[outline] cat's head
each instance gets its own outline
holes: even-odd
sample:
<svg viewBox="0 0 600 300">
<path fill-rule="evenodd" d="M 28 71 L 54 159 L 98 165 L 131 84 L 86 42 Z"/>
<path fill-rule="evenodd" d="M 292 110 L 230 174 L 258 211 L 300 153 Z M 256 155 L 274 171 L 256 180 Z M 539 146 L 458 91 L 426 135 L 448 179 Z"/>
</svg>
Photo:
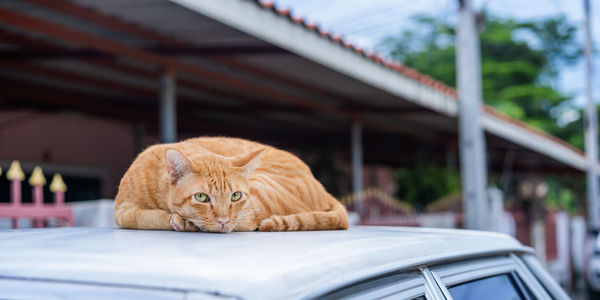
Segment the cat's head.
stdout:
<svg viewBox="0 0 600 300">
<path fill-rule="evenodd" d="M 246 214 L 249 194 L 248 178 L 260 164 L 265 149 L 262 149 L 235 157 L 225 157 L 217 155 L 201 155 L 188 157 L 178 150 L 169 148 L 165 152 L 166 167 L 171 186 L 170 199 L 174 212 L 179 214 L 184 218 L 192 222 L 203 231 L 216 232 L 231 232 L 244 217 L 251 217 L 251 214 Z"/>
</svg>

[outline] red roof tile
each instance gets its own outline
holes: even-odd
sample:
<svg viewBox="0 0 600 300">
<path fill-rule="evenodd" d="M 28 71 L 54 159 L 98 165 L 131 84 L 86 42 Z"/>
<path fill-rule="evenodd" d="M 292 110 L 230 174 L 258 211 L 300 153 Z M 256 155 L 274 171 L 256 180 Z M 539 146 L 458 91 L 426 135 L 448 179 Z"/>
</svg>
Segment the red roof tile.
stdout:
<svg viewBox="0 0 600 300">
<path fill-rule="evenodd" d="M 270 1 L 258 1 L 258 2 L 262 7 L 267 8 L 269 9 L 274 7 L 274 3 Z"/>
<path fill-rule="evenodd" d="M 281 8 L 283 9 L 277 9 L 277 13 L 280 15 L 285 16 L 289 16 L 290 14 L 290 10 L 285 8 Z"/>
<path fill-rule="evenodd" d="M 432 78 L 425 80 L 421 79 L 420 74 L 412 69 L 410 73 L 406 73 L 400 68 L 396 68 L 386 61 L 386 59 L 378 54 L 372 53 L 365 54 L 364 50 L 361 50 L 351 43 L 343 40 L 340 35 L 334 35 L 324 30 L 319 29 L 316 23 L 308 21 L 300 16 L 293 16 L 288 8 L 279 8 L 271 1 L 254 0 L 263 8 L 272 10 L 281 16 L 286 17 L 297 24 L 301 24 L 306 28 L 312 31 L 315 31 L 325 38 L 330 38 L 333 42 L 340 43 L 346 48 L 356 52 L 358 55 L 363 55 L 377 63 L 381 64 L 390 69 L 398 71 L 411 78 L 439 91 L 454 97 L 456 94 L 451 88 L 449 89 L 442 83 Z"/>
<path fill-rule="evenodd" d="M 316 23 L 304 21 L 306 22 L 303 23 L 306 28 L 310 30 L 315 31 L 319 28 L 318 27 Z"/>
</svg>

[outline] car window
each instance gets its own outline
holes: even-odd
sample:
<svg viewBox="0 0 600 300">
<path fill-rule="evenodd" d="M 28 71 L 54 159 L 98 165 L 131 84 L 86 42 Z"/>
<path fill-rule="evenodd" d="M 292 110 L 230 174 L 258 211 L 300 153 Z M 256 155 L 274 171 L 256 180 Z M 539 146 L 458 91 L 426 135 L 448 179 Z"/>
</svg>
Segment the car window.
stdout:
<svg viewBox="0 0 600 300">
<path fill-rule="evenodd" d="M 510 300 L 533 299 L 529 291 L 527 291 L 517 277 L 513 274 L 503 274 L 475 280 L 449 287 L 448 290 L 454 300 L 474 300 L 478 299 L 495 300 Z"/>
<path fill-rule="evenodd" d="M 449 289 L 452 288 L 458 293 L 462 289 L 461 286 L 467 287 L 473 284 L 476 288 L 480 284 L 488 290 L 488 285 L 493 284 L 500 286 L 504 285 L 518 291 L 521 297 L 516 299 L 530 299 L 551 300 L 550 296 L 543 290 L 539 283 L 527 269 L 519 258 L 513 255 L 505 255 L 501 256 L 478 258 L 434 266 L 430 268 L 434 277 L 441 287 L 443 292 L 447 299 L 453 297 Z M 503 299 L 511 299 L 510 295 L 494 294 L 489 297 L 483 297 L 484 300 Z M 465 297 L 465 299 L 477 299 L 477 297 L 473 298 Z M 463 299 L 457 296 L 453 299 Z M 493 297 L 498 295 L 498 299 Z M 490 281 L 481 281 L 486 279 Z"/>
<path fill-rule="evenodd" d="M 407 272 L 397 272 L 363 280 L 318 297 L 320 299 L 395 299 L 418 300 L 425 300 L 425 281 L 420 271 L 416 270 Z"/>
</svg>

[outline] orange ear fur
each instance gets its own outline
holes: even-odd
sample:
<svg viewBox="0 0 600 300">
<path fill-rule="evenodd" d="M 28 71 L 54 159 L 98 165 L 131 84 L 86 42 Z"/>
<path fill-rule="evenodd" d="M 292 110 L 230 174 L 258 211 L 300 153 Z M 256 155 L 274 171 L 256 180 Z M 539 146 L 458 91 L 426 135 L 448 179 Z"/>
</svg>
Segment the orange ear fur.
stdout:
<svg viewBox="0 0 600 300">
<path fill-rule="evenodd" d="M 192 170 L 191 162 L 189 160 L 183 153 L 175 149 L 170 148 L 165 151 L 165 161 L 168 173 L 170 177 L 172 183 L 175 184 L 182 178 Z"/>
<path fill-rule="evenodd" d="M 246 154 L 231 158 L 232 166 L 240 168 L 244 176 L 247 177 L 257 168 L 260 166 L 263 156 L 264 156 L 265 148 L 259 148 L 261 149 Z"/>
</svg>

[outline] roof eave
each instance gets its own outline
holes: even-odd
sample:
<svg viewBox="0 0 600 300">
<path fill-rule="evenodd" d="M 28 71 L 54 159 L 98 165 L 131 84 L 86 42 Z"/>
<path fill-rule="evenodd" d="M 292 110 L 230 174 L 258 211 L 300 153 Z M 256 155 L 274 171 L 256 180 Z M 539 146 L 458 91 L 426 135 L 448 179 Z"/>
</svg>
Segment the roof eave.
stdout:
<svg viewBox="0 0 600 300">
<path fill-rule="evenodd" d="M 169 0 L 175 3 L 219 21 L 282 48 L 406 100 L 446 116 L 454 118 L 458 117 L 457 95 L 454 89 L 397 62 L 390 61 L 373 53 L 368 53 L 345 41 L 339 35 L 335 35 L 321 29 L 313 23 L 308 22 L 302 18 L 292 15 L 289 10 L 277 8 L 273 3 L 264 3 L 254 0 L 236 0 L 222 1 L 200 0 Z M 583 153 L 559 139 L 503 114 L 488 106 L 483 105 L 482 109 L 483 113 L 483 127 L 487 132 L 542 154 L 580 171 L 584 171 L 588 167 Z M 244 11 L 244 18 L 239 17 L 239 11 Z"/>
</svg>

